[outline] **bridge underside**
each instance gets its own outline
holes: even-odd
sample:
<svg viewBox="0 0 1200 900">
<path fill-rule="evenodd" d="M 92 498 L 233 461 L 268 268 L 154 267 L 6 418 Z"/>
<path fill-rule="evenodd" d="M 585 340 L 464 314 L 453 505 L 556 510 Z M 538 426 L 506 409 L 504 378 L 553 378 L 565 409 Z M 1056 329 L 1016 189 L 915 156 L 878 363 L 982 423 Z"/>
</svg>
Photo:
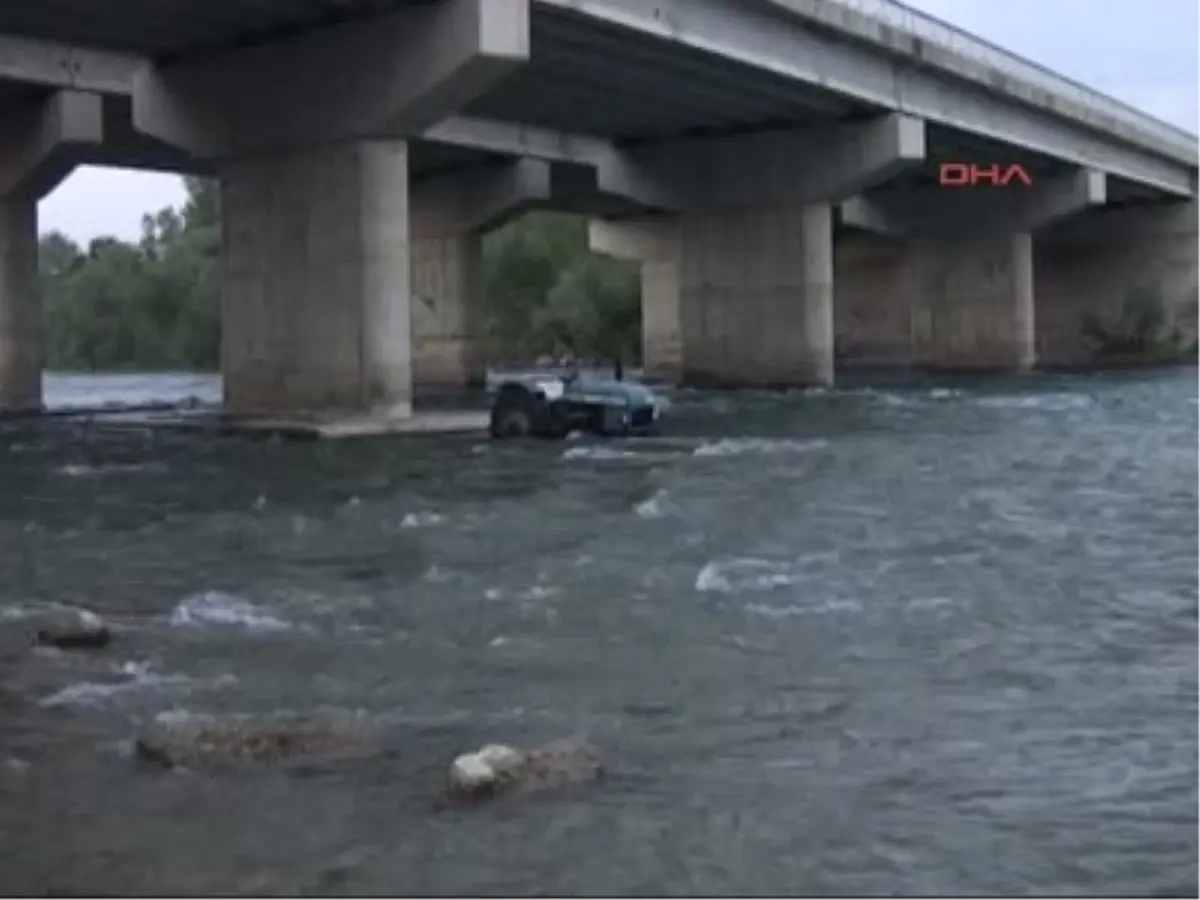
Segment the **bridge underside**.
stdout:
<svg viewBox="0 0 1200 900">
<path fill-rule="evenodd" d="M 225 199 L 223 367 L 228 411 L 248 415 L 409 414 L 413 383 L 456 384 L 479 376 L 480 232 L 528 208 L 552 206 L 590 214 L 596 249 L 635 260 L 642 266 L 646 363 L 654 373 L 683 380 L 749 385 L 829 383 L 836 357 L 957 368 L 1021 369 L 1082 353 L 1075 338 L 1046 336 L 1077 329 L 1081 302 L 1111 309 L 1127 289 L 1150 283 L 1176 293 L 1195 284 L 1195 204 L 1162 205 L 1192 192 L 1194 169 L 1035 111 L 1002 105 L 981 93 L 930 89 L 925 76 L 892 63 L 885 89 L 906 92 L 915 114 L 896 114 L 848 67 L 833 67 L 829 40 L 755 13 L 739 25 L 745 59 L 735 59 L 710 29 L 723 0 L 696 0 L 664 25 L 631 0 L 607 0 L 619 14 L 606 20 L 585 13 L 592 0 L 425 0 L 329 4 L 179 0 L 169 6 L 124 0 L 99 14 L 81 0 L 0 8 L 0 33 L 114 48 L 156 59 L 154 68 L 56 50 L 25 61 L 39 83 L 21 82 L 0 57 L 0 118 L 15 125 L 0 140 L 0 411 L 40 403 L 40 344 L 36 292 L 36 200 L 80 162 L 220 176 Z M 964 160 L 1020 166 L 1032 185 L 946 195 L 936 181 L 940 163 Z M 805 54 L 779 54 L 782 39 L 801 43 L 830 66 L 830 78 L 804 77 Z"/>
</svg>

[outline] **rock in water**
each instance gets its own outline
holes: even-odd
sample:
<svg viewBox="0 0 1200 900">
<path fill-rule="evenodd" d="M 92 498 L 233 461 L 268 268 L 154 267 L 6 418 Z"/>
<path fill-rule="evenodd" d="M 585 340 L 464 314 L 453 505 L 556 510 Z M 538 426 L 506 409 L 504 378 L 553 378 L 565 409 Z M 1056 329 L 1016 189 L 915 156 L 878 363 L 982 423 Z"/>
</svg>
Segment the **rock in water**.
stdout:
<svg viewBox="0 0 1200 900">
<path fill-rule="evenodd" d="M 376 749 L 375 736 L 357 722 L 328 719 L 293 719 L 265 722 L 234 721 L 174 723 L 153 728 L 138 738 L 134 745 L 137 758 L 169 768 L 210 769 L 252 764 L 277 764 L 299 761 L 325 761 L 365 755 Z"/>
<path fill-rule="evenodd" d="M 106 646 L 112 639 L 111 631 L 103 620 L 93 612 L 80 608 L 63 608 L 47 613 L 36 623 L 35 640 L 38 645 L 56 647 L 60 649 L 97 649 Z"/>
<path fill-rule="evenodd" d="M 525 792 L 594 781 L 604 773 L 599 753 L 591 744 L 573 740 L 560 740 L 525 751 L 506 745 L 492 744 L 472 753 L 464 754 L 454 760 L 449 772 L 449 793 L 457 799 L 478 799 L 509 792 Z"/>
</svg>

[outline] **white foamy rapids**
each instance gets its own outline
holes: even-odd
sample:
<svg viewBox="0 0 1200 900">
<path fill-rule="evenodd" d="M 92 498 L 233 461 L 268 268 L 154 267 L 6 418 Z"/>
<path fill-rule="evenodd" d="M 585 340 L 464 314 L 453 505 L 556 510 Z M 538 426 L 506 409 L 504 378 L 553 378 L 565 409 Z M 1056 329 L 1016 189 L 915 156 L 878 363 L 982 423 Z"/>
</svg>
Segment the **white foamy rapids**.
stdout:
<svg viewBox="0 0 1200 900">
<path fill-rule="evenodd" d="M 710 562 L 701 569 L 696 578 L 695 590 L 699 592 L 733 594 L 758 591 L 767 591 L 792 585 L 796 579 L 791 562 L 765 560 L 753 558 L 739 558 L 730 560 Z"/>
<path fill-rule="evenodd" d="M 581 446 L 568 449 L 562 455 L 563 460 L 613 461 L 633 458 L 638 455 L 631 451 L 602 446 Z"/>
<path fill-rule="evenodd" d="M 400 528 L 410 529 L 428 527 L 434 526 L 443 523 L 445 520 L 444 516 L 437 514 L 428 512 L 406 513 L 400 523 Z"/>
<path fill-rule="evenodd" d="M 0 621 L 12 621 L 26 619 L 32 617 L 40 611 L 31 606 L 17 605 L 0 606 Z"/>
<path fill-rule="evenodd" d="M 1062 393 L 1051 393 L 1035 395 L 1016 395 L 985 397 L 978 399 L 979 405 L 993 408 L 1030 409 L 1053 412 L 1061 412 L 1087 408 L 1093 405 L 1093 399 L 1085 395 Z"/>
<path fill-rule="evenodd" d="M 730 438 L 702 445 L 694 450 L 694 457 L 725 457 L 749 454 L 803 453 L 818 450 L 827 446 L 828 442 L 823 439 L 800 440 L 794 439 Z"/>
<path fill-rule="evenodd" d="M 749 604 L 744 608 L 749 614 L 773 620 L 782 620 L 806 616 L 859 612 L 862 608 L 861 603 L 855 600 L 841 599 L 829 599 L 806 605 L 792 604 L 776 607 L 763 604 Z"/>
<path fill-rule="evenodd" d="M 170 614 L 169 621 L 172 626 L 197 628 L 210 627 L 238 628 L 254 631 L 280 631 L 289 630 L 294 626 L 282 619 L 263 611 L 248 601 L 236 596 L 218 591 L 208 591 L 187 597 L 180 601 Z"/>
<path fill-rule="evenodd" d="M 644 519 L 655 519 L 664 517 L 666 513 L 664 507 L 664 503 L 667 497 L 667 491 L 664 489 L 659 489 L 648 499 L 640 503 L 635 507 L 635 511 L 638 516 Z"/>
<path fill-rule="evenodd" d="M 147 471 L 163 471 L 166 467 L 160 463 L 131 463 L 129 464 L 116 464 L 97 466 L 86 464 L 67 464 L 62 466 L 57 470 L 58 474 L 70 477 L 81 477 L 122 472 Z"/>
<path fill-rule="evenodd" d="M 117 666 L 114 674 L 123 677 L 110 681 L 82 681 L 67 686 L 38 702 L 42 707 L 70 706 L 99 706 L 110 700 L 126 694 L 147 691 L 161 691 L 176 688 L 197 686 L 188 676 L 157 673 L 153 671 L 149 663 L 128 661 Z M 208 686 L 220 687 L 231 683 L 236 679 L 231 675 L 222 675 L 208 681 Z"/>
</svg>

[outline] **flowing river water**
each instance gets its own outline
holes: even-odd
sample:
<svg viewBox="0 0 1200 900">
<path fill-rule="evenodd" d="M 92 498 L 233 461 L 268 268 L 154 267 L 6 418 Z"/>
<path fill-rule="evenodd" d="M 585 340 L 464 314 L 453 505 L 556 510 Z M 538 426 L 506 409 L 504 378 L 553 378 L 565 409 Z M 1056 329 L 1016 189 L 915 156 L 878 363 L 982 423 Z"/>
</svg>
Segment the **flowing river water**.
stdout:
<svg viewBox="0 0 1200 900">
<path fill-rule="evenodd" d="M 54 894 L 699 894 L 1196 896 L 1197 886 L 1197 385 L 1194 371 L 1097 377 L 1053 377 L 766 394 L 674 394 L 668 438 L 641 441 L 495 444 L 474 436 L 331 442 L 280 442 L 46 420 L 0 425 L 0 627 L 51 603 L 83 603 L 113 622 L 118 638 L 99 653 L 23 652 L 0 662 L 0 893 Z M 155 718 L 342 709 L 370 719 L 386 737 L 382 752 L 355 762 L 213 774 L 152 774 L 128 759 L 129 737 Z M 610 777 L 592 788 L 441 810 L 432 801 L 453 755 L 492 740 L 523 744 L 584 734 L 604 751 Z M 51 378 L 51 403 L 216 395 L 211 378 Z"/>
</svg>

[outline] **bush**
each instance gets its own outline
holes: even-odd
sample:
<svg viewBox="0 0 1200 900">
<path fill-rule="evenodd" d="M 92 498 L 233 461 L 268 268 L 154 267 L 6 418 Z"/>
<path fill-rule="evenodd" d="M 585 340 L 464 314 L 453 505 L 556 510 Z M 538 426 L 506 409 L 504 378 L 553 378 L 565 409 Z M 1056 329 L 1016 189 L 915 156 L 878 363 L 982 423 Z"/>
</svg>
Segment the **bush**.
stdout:
<svg viewBox="0 0 1200 900">
<path fill-rule="evenodd" d="M 1091 344 L 1095 355 L 1100 359 L 1158 360 L 1182 358 L 1196 353 L 1198 299 L 1195 287 L 1187 298 L 1174 302 L 1169 301 L 1159 290 L 1143 286 L 1131 290 L 1123 300 L 1121 312 L 1114 324 L 1107 325 L 1094 314 L 1086 314 L 1082 321 L 1082 332 Z"/>
<path fill-rule="evenodd" d="M 39 265 L 46 305 L 48 367 L 61 370 L 178 369 L 213 370 L 219 366 L 220 312 L 218 269 L 220 248 L 220 197 L 215 181 L 186 179 L 188 198 L 181 210 L 169 208 L 143 218 L 143 237 L 137 244 L 102 237 L 85 250 L 61 234 L 51 232 L 41 239 Z M 637 357 L 640 346 L 640 299 L 636 270 L 627 264 L 593 255 L 588 248 L 586 222 L 582 217 L 536 212 L 497 230 L 484 240 L 484 336 L 491 360 L 532 361 L 537 355 L 570 353 L 583 358 Z"/>
</svg>

